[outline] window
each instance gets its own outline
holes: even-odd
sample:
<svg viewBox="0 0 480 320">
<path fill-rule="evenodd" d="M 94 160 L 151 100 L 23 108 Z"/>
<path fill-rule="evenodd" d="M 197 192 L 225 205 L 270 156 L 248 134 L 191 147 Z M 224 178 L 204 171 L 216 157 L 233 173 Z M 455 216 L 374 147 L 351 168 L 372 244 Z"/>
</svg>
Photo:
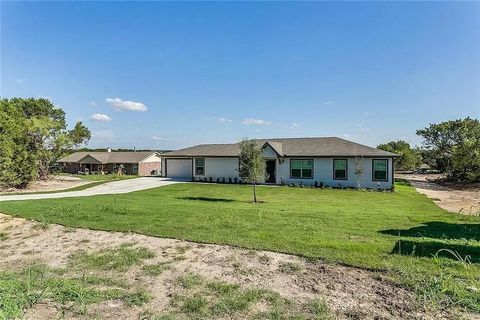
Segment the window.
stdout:
<svg viewBox="0 0 480 320">
<path fill-rule="evenodd" d="M 205 173 L 205 158 L 195 158 L 195 175 L 204 175 Z"/>
<path fill-rule="evenodd" d="M 313 178 L 313 160 L 311 159 L 291 159 L 290 164 L 291 174 L 291 178 L 301 178 L 305 179 L 309 178 Z"/>
<path fill-rule="evenodd" d="M 347 159 L 334 159 L 333 162 L 333 179 L 338 180 L 346 180 L 347 178 Z"/>
<path fill-rule="evenodd" d="M 388 160 L 386 159 L 373 159 L 372 162 L 372 173 L 373 175 L 372 180 L 375 181 L 388 181 Z"/>
</svg>

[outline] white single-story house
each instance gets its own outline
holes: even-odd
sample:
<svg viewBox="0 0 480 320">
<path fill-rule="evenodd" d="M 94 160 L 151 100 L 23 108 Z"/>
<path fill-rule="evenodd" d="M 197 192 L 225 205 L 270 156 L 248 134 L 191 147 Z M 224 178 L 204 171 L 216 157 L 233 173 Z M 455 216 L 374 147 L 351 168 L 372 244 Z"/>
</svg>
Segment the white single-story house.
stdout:
<svg viewBox="0 0 480 320">
<path fill-rule="evenodd" d="M 392 188 L 394 179 L 394 159 L 398 155 L 371 147 L 335 137 L 321 137 L 317 138 L 291 138 L 269 139 L 254 139 L 262 149 L 266 164 L 266 176 L 262 183 L 281 184 L 288 184 L 321 185 L 335 187 L 355 187 L 388 189 Z M 232 144 L 203 144 L 162 154 L 162 171 L 165 177 L 196 180 L 219 181 L 239 180 L 238 171 L 239 165 L 240 143 Z"/>
</svg>

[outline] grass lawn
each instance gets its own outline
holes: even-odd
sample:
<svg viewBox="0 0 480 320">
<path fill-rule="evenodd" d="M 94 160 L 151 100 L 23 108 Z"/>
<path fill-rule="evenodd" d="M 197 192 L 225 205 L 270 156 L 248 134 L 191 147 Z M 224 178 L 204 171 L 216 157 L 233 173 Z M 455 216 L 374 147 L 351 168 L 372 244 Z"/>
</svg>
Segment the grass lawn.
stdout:
<svg viewBox="0 0 480 320">
<path fill-rule="evenodd" d="M 283 187 L 258 187 L 258 196 L 262 203 L 256 205 L 251 203 L 251 187 L 239 185 L 194 184 L 185 183 L 119 195 L 103 195 L 84 198 L 71 198 L 0 202 L 0 212 L 38 220 L 47 223 L 58 223 L 68 226 L 94 229 L 137 232 L 149 235 L 212 243 L 230 244 L 248 248 L 278 251 L 370 269 L 384 270 L 396 280 L 412 288 L 424 302 L 432 302 L 450 306 L 459 305 L 480 313 L 480 222 L 478 218 L 449 213 L 437 207 L 430 199 L 416 192 L 414 188 L 402 183 L 397 184 L 397 191 L 392 193 L 347 190 L 310 189 Z"/>
</svg>

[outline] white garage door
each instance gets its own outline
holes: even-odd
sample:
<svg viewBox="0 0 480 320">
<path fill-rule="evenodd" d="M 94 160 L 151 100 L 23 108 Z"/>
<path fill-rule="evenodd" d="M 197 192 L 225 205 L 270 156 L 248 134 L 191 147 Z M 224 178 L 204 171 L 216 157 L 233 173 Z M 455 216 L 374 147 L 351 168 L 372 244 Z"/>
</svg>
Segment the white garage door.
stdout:
<svg viewBox="0 0 480 320">
<path fill-rule="evenodd" d="M 190 159 L 166 159 L 166 176 L 170 178 L 174 178 L 191 179 L 192 177 L 192 160 Z"/>
</svg>

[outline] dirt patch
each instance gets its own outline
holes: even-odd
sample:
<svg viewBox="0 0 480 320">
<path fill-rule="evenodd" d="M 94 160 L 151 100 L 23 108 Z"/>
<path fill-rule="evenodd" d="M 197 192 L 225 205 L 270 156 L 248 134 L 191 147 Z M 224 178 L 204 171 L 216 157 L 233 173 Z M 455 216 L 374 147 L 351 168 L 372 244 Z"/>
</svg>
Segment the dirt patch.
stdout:
<svg viewBox="0 0 480 320">
<path fill-rule="evenodd" d="M 409 181 L 416 189 L 419 192 L 426 195 L 430 198 L 440 207 L 448 211 L 465 214 L 478 214 L 480 211 L 480 187 L 476 186 L 459 186 L 457 185 L 447 186 L 434 182 L 441 176 L 435 175 L 407 174 L 400 174 L 395 176 L 397 177 Z"/>
<path fill-rule="evenodd" d="M 19 189 L 13 188 L 6 190 L 1 190 L 2 194 L 19 193 L 42 192 L 55 191 L 59 190 L 63 190 L 87 184 L 92 182 L 83 180 L 77 177 L 65 176 L 53 176 L 46 180 L 41 180 L 35 181 L 30 183 L 27 188 L 23 189 Z"/>
<path fill-rule="evenodd" d="M 129 287 L 144 288 L 153 298 L 143 306 L 129 305 L 116 299 L 88 305 L 87 311 L 83 316 L 72 312 L 68 306 L 61 306 L 53 302 L 43 301 L 26 311 L 26 319 L 49 319 L 61 316 L 66 319 L 81 318 L 121 319 L 154 319 L 148 315 L 164 315 L 172 311 L 180 294 L 199 279 L 205 282 L 220 281 L 234 285 L 246 290 L 254 288 L 269 290 L 279 296 L 299 305 L 317 299 L 324 301 L 336 318 L 343 319 L 426 319 L 452 318 L 448 313 L 439 314 L 428 312 L 417 304 L 412 293 L 390 282 L 384 274 L 345 266 L 308 260 L 295 256 L 265 251 L 255 251 L 220 245 L 210 245 L 170 239 L 165 239 L 133 234 L 66 228 L 59 225 L 44 225 L 31 221 L 0 214 L 0 229 L 6 236 L 0 243 L 0 270 L 17 270 L 30 263 L 40 261 L 53 268 L 64 268 L 70 273 L 75 272 L 69 266 L 72 254 L 117 248 L 122 245 L 145 248 L 154 253 L 153 258 L 149 257 L 119 273 L 100 271 L 96 273 L 125 283 Z M 245 316 L 234 315 L 214 317 L 221 319 L 244 319 Z M 198 307 L 201 296 L 183 306 Z M 255 307 L 257 311 L 267 307 L 259 301 Z M 82 274 L 94 274 L 92 270 L 84 269 Z M 177 285 L 179 277 L 183 279 L 182 286 Z"/>
</svg>

